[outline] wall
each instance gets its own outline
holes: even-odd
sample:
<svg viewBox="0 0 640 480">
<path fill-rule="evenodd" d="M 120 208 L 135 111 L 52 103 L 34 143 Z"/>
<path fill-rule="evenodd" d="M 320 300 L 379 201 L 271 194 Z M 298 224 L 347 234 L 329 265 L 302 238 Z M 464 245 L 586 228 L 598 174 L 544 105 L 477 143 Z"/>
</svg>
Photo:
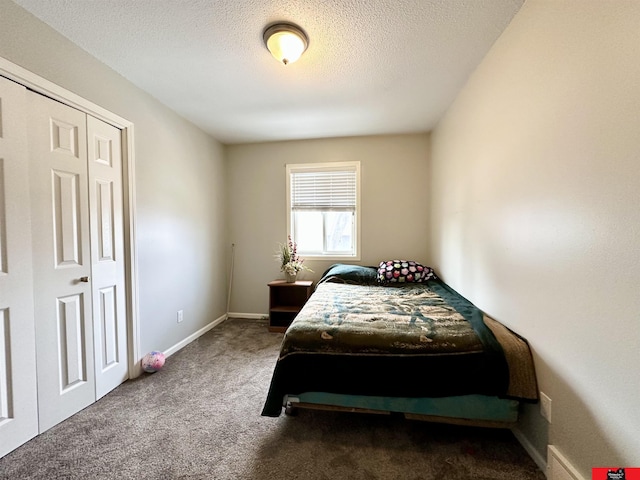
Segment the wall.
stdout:
<svg viewBox="0 0 640 480">
<path fill-rule="evenodd" d="M 140 331 L 142 353 L 154 349 L 165 350 L 184 339 L 226 312 L 226 276 L 217 273 L 226 260 L 228 242 L 225 229 L 226 211 L 225 170 L 222 145 L 114 72 L 9 0 L 0 0 L 0 56 L 33 72 L 133 122 L 135 126 L 137 213 Z M 175 318 L 178 309 L 184 309 L 184 322 L 178 325 Z"/>
<path fill-rule="evenodd" d="M 640 1 L 528 0 L 471 78 L 432 135 L 432 168 L 431 173 L 432 259 L 445 280 L 474 303 L 528 339 L 534 351 L 540 388 L 552 398 L 552 422 L 549 426 L 531 407 L 520 427 L 526 441 L 543 457 L 546 441 L 556 446 L 586 479 L 592 466 L 640 466 L 640 375 L 640 291 L 640 235 L 640 142 L 638 114 L 640 110 L 640 44 L 638 35 Z"/>
<path fill-rule="evenodd" d="M 293 163 L 351 161 L 361 161 L 361 222 L 362 228 L 361 261 L 352 263 L 375 266 L 383 259 L 404 257 L 427 262 L 428 213 L 426 207 L 428 196 L 428 160 L 429 138 L 426 134 L 389 136 L 340 138 L 317 140 L 265 143 L 227 146 L 229 202 L 230 208 L 230 239 L 235 245 L 235 266 L 230 312 L 264 314 L 268 313 L 268 290 L 266 284 L 273 279 L 284 278 L 274 257 L 278 244 L 286 241 L 286 184 L 285 165 Z M 308 261 L 308 265 L 315 273 L 304 272 L 301 278 L 318 280 L 325 269 L 335 261 Z"/>
</svg>

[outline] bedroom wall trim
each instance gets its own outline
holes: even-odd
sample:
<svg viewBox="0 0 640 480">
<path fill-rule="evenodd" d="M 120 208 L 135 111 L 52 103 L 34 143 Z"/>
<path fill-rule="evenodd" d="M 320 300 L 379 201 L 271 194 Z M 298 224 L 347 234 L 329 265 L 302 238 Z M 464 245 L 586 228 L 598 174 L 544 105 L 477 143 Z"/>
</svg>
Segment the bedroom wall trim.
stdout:
<svg viewBox="0 0 640 480">
<path fill-rule="evenodd" d="M 554 445 L 548 445 L 548 452 L 547 456 L 548 460 L 548 467 L 546 471 L 547 480 L 585 480 L 585 477 L 582 476 L 560 452 Z"/>
<path fill-rule="evenodd" d="M 220 324 L 228 318 L 228 317 L 225 313 L 219 317 L 211 322 L 207 325 L 187 337 L 169 348 L 163 352 L 167 358 L 209 331 Z"/>
<path fill-rule="evenodd" d="M 547 462 L 539 452 L 522 432 L 521 430 L 514 426 L 511 430 L 513 434 L 529 455 L 533 459 L 536 464 L 543 472 L 547 472 Z"/>
<path fill-rule="evenodd" d="M 251 319 L 260 320 L 265 319 L 265 320 L 269 318 L 269 314 L 267 313 L 259 314 L 261 313 L 248 313 L 234 312 L 230 312 L 227 314 L 228 318 L 234 318 Z"/>
<path fill-rule="evenodd" d="M 126 262 L 128 336 L 129 348 L 128 370 L 129 378 L 135 378 L 142 373 L 140 362 L 141 358 L 139 314 L 137 254 L 135 225 L 136 213 L 135 190 L 135 166 L 134 127 L 133 123 L 26 69 L 0 56 L 0 75 L 24 86 L 33 91 L 53 99 L 101 120 L 121 130 L 123 151 L 122 153 L 123 175 L 125 247 Z"/>
</svg>

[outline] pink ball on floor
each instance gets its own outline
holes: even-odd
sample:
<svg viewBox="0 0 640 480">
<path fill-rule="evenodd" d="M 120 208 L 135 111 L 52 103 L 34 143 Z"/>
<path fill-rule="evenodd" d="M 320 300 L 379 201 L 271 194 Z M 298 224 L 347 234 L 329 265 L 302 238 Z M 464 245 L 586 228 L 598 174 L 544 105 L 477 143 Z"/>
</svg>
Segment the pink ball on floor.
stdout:
<svg viewBox="0 0 640 480">
<path fill-rule="evenodd" d="M 165 356 L 162 352 L 156 351 L 152 351 L 144 356 L 142 360 L 142 367 L 145 372 L 152 373 L 157 371 L 161 369 L 165 362 Z"/>
</svg>

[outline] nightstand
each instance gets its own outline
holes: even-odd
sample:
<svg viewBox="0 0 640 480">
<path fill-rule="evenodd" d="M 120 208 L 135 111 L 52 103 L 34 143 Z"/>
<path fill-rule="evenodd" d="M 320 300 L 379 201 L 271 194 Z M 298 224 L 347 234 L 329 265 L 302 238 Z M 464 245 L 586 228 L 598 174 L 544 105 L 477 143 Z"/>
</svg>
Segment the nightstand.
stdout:
<svg viewBox="0 0 640 480">
<path fill-rule="evenodd" d="M 284 332 L 302 308 L 312 293 L 312 281 L 297 281 L 293 283 L 288 283 L 284 280 L 276 280 L 268 283 L 269 289 L 269 331 L 274 332 Z"/>
</svg>

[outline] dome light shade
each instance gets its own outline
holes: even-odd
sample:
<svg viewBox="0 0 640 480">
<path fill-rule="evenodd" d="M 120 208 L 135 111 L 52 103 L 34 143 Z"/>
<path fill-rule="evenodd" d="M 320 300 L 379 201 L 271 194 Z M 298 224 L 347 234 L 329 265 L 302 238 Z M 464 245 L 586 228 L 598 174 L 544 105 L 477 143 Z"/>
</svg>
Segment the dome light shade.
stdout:
<svg viewBox="0 0 640 480">
<path fill-rule="evenodd" d="M 276 59 L 285 65 L 292 63 L 299 59 L 302 54 L 308 47 L 308 39 L 305 33 L 298 27 L 289 23 L 277 23 L 266 28 L 263 34 L 263 39 L 267 48 Z"/>
</svg>

